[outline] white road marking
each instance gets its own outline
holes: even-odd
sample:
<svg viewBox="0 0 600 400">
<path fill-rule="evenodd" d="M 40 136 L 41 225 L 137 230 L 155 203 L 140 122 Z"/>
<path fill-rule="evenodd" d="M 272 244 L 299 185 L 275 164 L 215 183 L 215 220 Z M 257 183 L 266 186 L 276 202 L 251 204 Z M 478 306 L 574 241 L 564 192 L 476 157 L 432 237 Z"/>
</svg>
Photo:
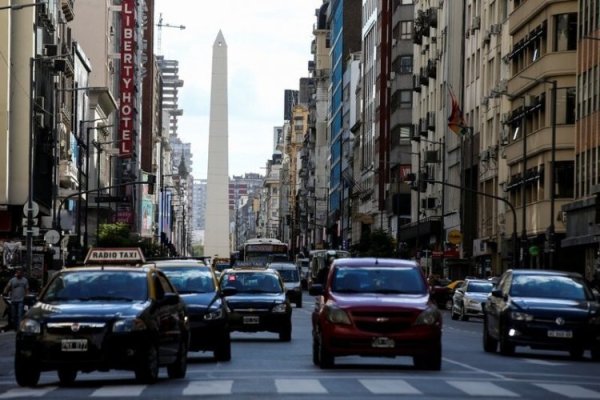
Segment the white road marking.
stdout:
<svg viewBox="0 0 600 400">
<path fill-rule="evenodd" d="M 94 391 L 91 395 L 91 397 L 108 397 L 131 396 L 139 396 L 143 390 L 148 386 L 146 385 L 118 385 L 114 386 L 108 386 L 102 387 Z"/>
<path fill-rule="evenodd" d="M 213 381 L 196 381 L 190 382 L 188 386 L 183 390 L 183 395 L 218 395 L 231 394 L 232 390 L 233 380 L 217 380 Z"/>
<path fill-rule="evenodd" d="M 56 389 L 56 387 L 48 387 L 46 388 L 38 388 L 34 389 L 28 388 L 17 388 L 11 389 L 0 395 L 0 398 L 4 399 L 7 398 L 24 398 L 41 397 L 52 391 Z"/>
<path fill-rule="evenodd" d="M 513 379 L 508 378 L 501 374 L 492 372 L 478 368 L 474 367 L 470 365 L 449 359 L 444 357 L 443 360 L 446 362 L 451 363 L 476 372 L 494 377 L 499 379 L 508 381 Z"/>
<path fill-rule="evenodd" d="M 418 395 L 423 393 L 408 383 L 404 380 L 392 379 L 360 379 L 359 382 L 368 389 L 371 393 L 376 394 L 388 394 L 411 395 Z"/>
<path fill-rule="evenodd" d="M 321 394 L 328 393 L 326 388 L 322 385 L 318 379 L 275 379 L 275 384 L 278 393 L 293 394 Z"/>
<path fill-rule="evenodd" d="M 552 362 L 548 361 L 535 359 L 529 359 L 525 358 L 523 360 L 529 363 L 541 365 L 552 366 L 560 366 L 565 364 L 563 363 Z"/>
<path fill-rule="evenodd" d="M 569 398 L 590 399 L 600 399 L 600 392 L 594 391 L 577 385 L 565 384 L 553 384 L 537 383 L 535 385 L 551 392 L 559 394 Z"/>
<path fill-rule="evenodd" d="M 520 397 L 519 395 L 490 382 L 464 381 L 446 381 L 447 383 L 471 396 L 510 397 Z"/>
</svg>

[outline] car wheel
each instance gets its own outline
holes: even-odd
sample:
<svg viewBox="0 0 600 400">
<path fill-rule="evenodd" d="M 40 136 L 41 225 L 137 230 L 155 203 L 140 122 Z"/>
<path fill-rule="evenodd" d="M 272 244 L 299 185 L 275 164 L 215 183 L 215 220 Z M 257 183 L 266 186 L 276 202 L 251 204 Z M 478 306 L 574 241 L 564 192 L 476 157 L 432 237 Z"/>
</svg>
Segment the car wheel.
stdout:
<svg viewBox="0 0 600 400">
<path fill-rule="evenodd" d="M 579 360 L 583 358 L 583 355 L 585 350 L 583 347 L 579 346 L 573 346 L 569 351 L 570 357 L 575 360 Z"/>
<path fill-rule="evenodd" d="M 413 357 L 413 361 L 414 365 L 417 369 L 430 370 L 434 370 L 438 371 L 441 370 L 441 361 L 442 357 L 441 352 L 441 344 L 434 349 L 431 354 L 415 356 Z"/>
<path fill-rule="evenodd" d="M 282 341 L 287 342 L 291 341 L 291 337 L 292 329 L 291 323 L 289 323 L 283 330 L 279 332 L 279 340 Z"/>
<path fill-rule="evenodd" d="M 167 371 L 169 379 L 180 379 L 186 377 L 187 367 L 187 355 L 188 349 L 186 340 L 181 340 L 180 346 L 178 354 L 175 362 L 167 366 Z"/>
<path fill-rule="evenodd" d="M 484 317 L 483 324 L 483 347 L 485 352 L 494 353 L 497 351 L 498 341 L 492 337 L 489 333 L 488 329 L 488 325 L 487 318 Z"/>
<path fill-rule="evenodd" d="M 58 369 L 57 373 L 59 380 L 61 386 L 68 386 L 72 385 L 75 381 L 77 376 L 78 371 L 74 369 L 64 368 L 60 368 L 62 369 Z"/>
<path fill-rule="evenodd" d="M 508 336 L 508 332 L 502 330 L 499 339 L 500 354 L 507 356 L 511 356 L 514 355 L 515 349 L 515 345 L 509 341 Z"/>
<path fill-rule="evenodd" d="M 461 307 L 460 316 L 460 320 L 463 321 L 467 321 L 469 320 L 469 316 L 465 314 L 464 303 Z"/>
<path fill-rule="evenodd" d="M 457 313 L 456 314 L 454 308 L 456 307 L 453 305 L 451 309 L 451 319 L 454 320 L 458 320 L 459 316 Z"/>
<path fill-rule="evenodd" d="M 224 338 L 220 340 L 214 352 L 214 356 L 217 361 L 231 361 L 231 341 L 230 334 L 228 331 L 224 336 Z"/>
<path fill-rule="evenodd" d="M 18 385 L 24 387 L 32 387 L 36 386 L 40 378 L 41 372 L 40 368 L 32 363 L 22 360 L 20 356 L 15 356 L 15 374 L 16 380 Z"/>
<path fill-rule="evenodd" d="M 313 365 L 318 366 L 320 365 L 319 354 L 319 344 L 315 336 L 313 335 L 312 354 Z"/>
<path fill-rule="evenodd" d="M 159 368 L 158 351 L 156 346 L 153 345 L 148 348 L 146 353 L 141 358 L 140 362 L 135 371 L 136 380 L 140 382 L 140 383 L 149 384 L 155 383 L 158 379 Z"/>
<path fill-rule="evenodd" d="M 323 344 L 323 340 L 322 336 L 319 337 L 318 346 L 318 351 L 319 365 L 321 369 L 325 369 L 330 368 L 334 366 L 334 356 L 331 355 L 327 350 Z"/>
<path fill-rule="evenodd" d="M 591 357 L 593 361 L 600 361 L 600 346 L 596 346 L 591 349 Z"/>
<path fill-rule="evenodd" d="M 302 297 L 300 297 L 298 301 L 296 303 L 296 308 L 302 308 Z"/>
<path fill-rule="evenodd" d="M 452 310 L 453 304 L 452 300 L 450 299 L 449 298 L 446 302 L 445 307 L 446 310 Z"/>
</svg>

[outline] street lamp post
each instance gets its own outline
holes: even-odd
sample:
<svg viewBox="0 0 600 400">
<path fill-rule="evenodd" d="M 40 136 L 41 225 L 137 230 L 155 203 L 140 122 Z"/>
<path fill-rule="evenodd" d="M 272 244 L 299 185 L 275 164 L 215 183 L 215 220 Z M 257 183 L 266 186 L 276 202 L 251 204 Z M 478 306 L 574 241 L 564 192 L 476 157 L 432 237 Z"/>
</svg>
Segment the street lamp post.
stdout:
<svg viewBox="0 0 600 400">
<path fill-rule="evenodd" d="M 97 180 L 96 187 L 100 189 L 100 169 L 101 161 L 100 157 L 103 150 L 102 146 L 104 145 L 117 143 L 122 141 L 120 140 L 111 141 L 103 142 L 99 142 L 95 140 L 92 140 L 92 144 L 93 144 L 97 151 L 96 164 Z M 96 200 L 96 245 L 98 242 L 99 235 L 100 217 L 100 193 L 97 193 Z M 103 129 L 113 125 L 100 127 L 88 128 L 88 130 L 93 129 Z"/>
</svg>

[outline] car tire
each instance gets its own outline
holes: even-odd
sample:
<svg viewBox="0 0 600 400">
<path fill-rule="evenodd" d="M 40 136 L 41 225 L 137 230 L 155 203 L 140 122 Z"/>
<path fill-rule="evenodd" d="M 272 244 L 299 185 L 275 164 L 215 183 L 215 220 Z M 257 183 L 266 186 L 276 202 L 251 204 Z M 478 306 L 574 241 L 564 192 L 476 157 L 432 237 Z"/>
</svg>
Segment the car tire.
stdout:
<svg viewBox="0 0 600 400">
<path fill-rule="evenodd" d="M 515 351 L 515 345 L 508 340 L 508 332 L 505 331 L 507 330 L 501 330 L 501 331 L 499 339 L 499 343 L 500 353 L 505 356 L 510 356 L 514 355 Z"/>
<path fill-rule="evenodd" d="M 466 315 L 464 305 L 464 303 L 461 307 L 460 318 L 461 321 L 468 321 L 470 316 Z"/>
<path fill-rule="evenodd" d="M 600 361 L 600 346 L 596 346 L 591 349 L 591 359 L 594 361 Z"/>
<path fill-rule="evenodd" d="M 583 347 L 579 346 L 575 346 L 570 349 L 569 350 L 570 358 L 576 360 L 581 360 L 583 357 L 585 350 Z"/>
<path fill-rule="evenodd" d="M 78 371 L 74 369 L 66 368 L 62 368 L 57 370 L 57 373 L 59 380 L 61 386 L 71 386 L 75 382 L 77 375 Z"/>
<path fill-rule="evenodd" d="M 441 344 L 436 346 L 435 345 L 435 349 L 431 354 L 415 356 L 413 357 L 413 361 L 414 365 L 417 369 L 438 371 L 441 370 L 442 355 L 441 348 Z"/>
<path fill-rule="evenodd" d="M 139 362 L 139 364 L 135 370 L 136 380 L 141 383 L 146 384 L 151 384 L 155 383 L 158 379 L 159 367 L 158 350 L 156 346 L 152 345 L 147 350 Z"/>
<path fill-rule="evenodd" d="M 217 361 L 231 361 L 231 341 L 230 334 L 228 331 L 224 336 L 224 338 L 219 341 L 215 350 L 214 351 L 214 356 Z"/>
<path fill-rule="evenodd" d="M 335 362 L 334 356 L 329 353 L 323 344 L 323 339 L 320 335 L 318 343 L 318 351 L 319 365 L 321 369 L 325 369 L 332 368 Z"/>
<path fill-rule="evenodd" d="M 450 299 L 448 299 L 445 304 L 445 309 L 448 310 L 452 310 L 453 306 L 453 301 Z"/>
<path fill-rule="evenodd" d="M 185 339 L 181 341 L 179 351 L 176 359 L 174 363 L 168 365 L 167 368 L 168 377 L 171 379 L 180 379 L 186 377 L 187 367 L 187 355 L 188 349 L 187 342 Z"/>
<path fill-rule="evenodd" d="M 498 341 L 491 336 L 488 329 L 488 324 L 487 319 L 488 318 L 484 317 L 483 322 L 483 347 L 485 352 L 491 353 L 495 353 L 497 350 L 498 345 Z"/>
<path fill-rule="evenodd" d="M 279 340 L 282 341 L 287 342 L 291 341 L 292 327 L 290 322 L 283 330 L 279 332 Z"/>
<path fill-rule="evenodd" d="M 319 352 L 319 344 L 317 340 L 315 335 L 313 335 L 312 352 L 312 357 L 313 363 L 316 367 L 320 365 Z"/>
<path fill-rule="evenodd" d="M 451 319 L 454 320 L 458 320 L 459 316 L 456 312 L 455 314 L 454 308 L 454 304 L 451 310 Z"/>
<path fill-rule="evenodd" d="M 41 373 L 41 369 L 37 366 L 30 362 L 24 361 L 18 355 L 15 359 L 15 375 L 16 381 L 19 386 L 26 387 L 32 387 L 36 386 L 39 380 Z"/>
<path fill-rule="evenodd" d="M 302 303 L 302 297 L 300 297 L 298 301 L 296 303 L 296 308 L 302 308 L 303 304 Z"/>
</svg>

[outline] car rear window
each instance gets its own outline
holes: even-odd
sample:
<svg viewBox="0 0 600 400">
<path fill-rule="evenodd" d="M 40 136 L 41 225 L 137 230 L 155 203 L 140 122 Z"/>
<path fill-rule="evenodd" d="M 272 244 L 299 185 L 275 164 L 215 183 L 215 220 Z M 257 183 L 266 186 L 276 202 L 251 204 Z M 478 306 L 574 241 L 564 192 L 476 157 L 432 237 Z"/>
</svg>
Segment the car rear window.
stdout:
<svg viewBox="0 0 600 400">
<path fill-rule="evenodd" d="M 278 278 L 274 273 L 254 272 L 236 272 L 232 273 L 226 273 L 222 275 L 221 282 L 221 287 L 234 287 L 240 293 L 281 293 L 283 289 Z"/>
<path fill-rule="evenodd" d="M 180 294 L 202 293 L 213 292 L 216 290 L 214 281 L 211 272 L 208 268 L 190 267 L 179 267 L 175 268 L 164 268 L 163 271 Z"/>
<path fill-rule="evenodd" d="M 427 288 L 418 270 L 414 268 L 392 267 L 344 267 L 342 266 L 335 269 L 332 284 L 332 291 L 340 293 L 371 293 L 394 294 L 417 294 L 421 295 L 427 293 Z"/>
<path fill-rule="evenodd" d="M 491 292 L 493 288 L 493 284 L 490 282 L 469 282 L 467 289 L 467 292 L 478 293 L 489 293 Z"/>
</svg>

